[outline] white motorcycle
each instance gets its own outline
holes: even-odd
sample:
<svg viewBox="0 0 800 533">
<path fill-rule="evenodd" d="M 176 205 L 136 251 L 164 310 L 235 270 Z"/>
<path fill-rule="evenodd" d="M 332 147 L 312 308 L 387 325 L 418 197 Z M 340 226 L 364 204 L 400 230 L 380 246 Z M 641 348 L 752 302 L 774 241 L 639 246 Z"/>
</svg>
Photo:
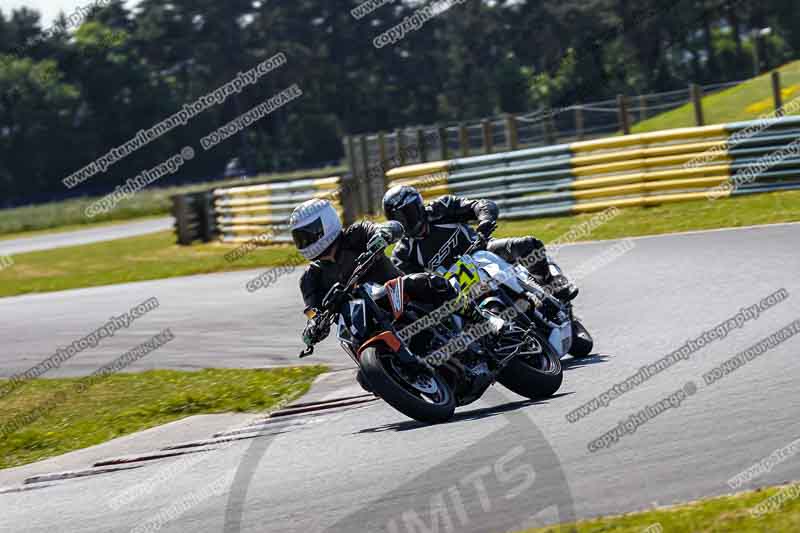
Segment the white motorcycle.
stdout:
<svg viewBox="0 0 800 533">
<path fill-rule="evenodd" d="M 449 280 L 460 293 L 460 298 L 472 302 L 482 318 L 504 321 L 502 327 L 496 328 L 501 339 L 492 351 L 500 369 L 497 380 L 512 391 L 527 397 L 546 396 L 553 393 L 559 388 L 562 378 L 560 359 L 568 353 L 578 358 L 589 356 L 593 347 L 593 339 L 583 325 L 574 315 L 571 303 L 562 301 L 552 296 L 534 276 L 523 265 L 511 264 L 492 252 L 480 249 L 485 242 L 479 239 L 448 269 L 440 268 L 437 272 Z"/>
</svg>

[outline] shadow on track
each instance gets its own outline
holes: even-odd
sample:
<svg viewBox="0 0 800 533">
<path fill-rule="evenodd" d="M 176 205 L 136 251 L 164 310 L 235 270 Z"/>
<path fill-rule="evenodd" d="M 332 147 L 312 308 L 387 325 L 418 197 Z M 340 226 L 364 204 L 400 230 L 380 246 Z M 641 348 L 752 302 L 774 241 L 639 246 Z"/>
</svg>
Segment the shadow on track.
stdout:
<svg viewBox="0 0 800 533">
<path fill-rule="evenodd" d="M 593 354 L 584 358 L 576 358 L 572 357 L 562 360 L 562 367 L 565 371 L 579 369 L 590 365 L 601 364 L 608 362 L 612 356 L 604 354 Z"/>
<path fill-rule="evenodd" d="M 573 394 L 574 393 L 558 393 L 546 399 L 538 400 L 525 400 L 501 404 L 495 406 L 458 412 L 445 424 L 451 424 L 464 421 L 473 421 L 504 414 L 526 407 L 539 404 L 546 405 L 550 400 Z M 408 421 L 398 422 L 360 430 L 354 433 L 356 435 L 377 433 L 385 431 L 405 431 L 423 428 L 432 426 L 428 424 L 412 420 L 406 420 Z"/>
</svg>

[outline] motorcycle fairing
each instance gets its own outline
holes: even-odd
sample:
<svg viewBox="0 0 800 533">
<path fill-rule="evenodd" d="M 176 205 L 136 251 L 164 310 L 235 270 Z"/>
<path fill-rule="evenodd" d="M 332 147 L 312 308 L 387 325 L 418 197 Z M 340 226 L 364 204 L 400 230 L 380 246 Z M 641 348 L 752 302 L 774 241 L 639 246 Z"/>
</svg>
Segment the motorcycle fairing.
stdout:
<svg viewBox="0 0 800 533">
<path fill-rule="evenodd" d="M 373 337 L 362 344 L 358 351 L 359 358 L 365 349 L 378 344 L 384 344 L 395 353 L 399 352 L 402 347 L 402 343 L 393 332 L 386 331 Z"/>
<path fill-rule="evenodd" d="M 403 314 L 404 308 L 404 283 L 402 277 L 398 277 L 385 283 L 384 285 L 389 301 L 391 309 L 395 319 L 397 319 Z"/>
<path fill-rule="evenodd" d="M 554 327 L 548 340 L 551 345 L 557 352 L 560 358 L 566 355 L 571 347 L 572 343 L 572 328 L 571 321 L 567 320 L 559 327 Z"/>
<path fill-rule="evenodd" d="M 354 339 L 360 339 L 367 335 L 366 311 L 364 299 L 353 299 L 348 302 L 347 305 L 343 306 L 340 311 L 338 338 L 344 341 L 350 342 Z"/>
</svg>

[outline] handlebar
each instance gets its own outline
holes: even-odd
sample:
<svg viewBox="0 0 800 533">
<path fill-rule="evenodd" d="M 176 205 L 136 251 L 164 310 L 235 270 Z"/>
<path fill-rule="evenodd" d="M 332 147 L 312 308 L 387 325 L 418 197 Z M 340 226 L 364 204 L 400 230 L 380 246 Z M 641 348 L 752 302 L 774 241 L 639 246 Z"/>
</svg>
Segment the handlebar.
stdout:
<svg viewBox="0 0 800 533">
<path fill-rule="evenodd" d="M 478 235 L 476 239 L 472 243 L 469 247 L 462 255 L 470 255 L 476 251 L 480 249 L 481 250 L 485 249 L 487 244 L 488 244 L 488 240 L 484 237 L 482 235 Z"/>
<path fill-rule="evenodd" d="M 343 293 L 347 294 L 355 287 L 371 265 L 371 264 L 379 255 L 384 253 L 384 249 L 380 249 L 372 252 L 364 252 L 358 256 L 355 262 L 356 266 L 349 280 L 342 290 Z M 332 323 L 336 316 L 337 310 L 326 308 L 322 310 L 319 316 L 320 323 L 328 322 Z M 315 346 L 311 345 L 299 353 L 299 358 L 304 358 L 313 354 Z"/>
</svg>

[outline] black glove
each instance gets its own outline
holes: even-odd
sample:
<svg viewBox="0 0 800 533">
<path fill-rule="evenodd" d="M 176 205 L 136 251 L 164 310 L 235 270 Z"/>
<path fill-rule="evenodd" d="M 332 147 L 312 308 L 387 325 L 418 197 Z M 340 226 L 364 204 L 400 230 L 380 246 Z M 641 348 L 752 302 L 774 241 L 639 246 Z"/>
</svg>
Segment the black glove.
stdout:
<svg viewBox="0 0 800 533">
<path fill-rule="evenodd" d="M 320 323 L 313 319 L 308 321 L 308 322 L 303 331 L 303 341 L 308 346 L 312 346 L 320 342 L 326 338 L 330 332 L 330 323 L 326 322 Z"/>
<path fill-rule="evenodd" d="M 494 220 L 484 220 L 478 224 L 477 229 L 476 227 L 477 232 L 484 240 L 488 241 L 493 233 L 497 227 L 497 222 Z"/>
<path fill-rule="evenodd" d="M 379 227 L 374 235 L 369 239 L 367 246 L 368 252 L 372 253 L 384 249 L 388 247 L 392 237 L 391 231 L 385 228 Z"/>
<path fill-rule="evenodd" d="M 347 298 L 347 296 L 344 291 L 344 287 L 341 283 L 337 282 L 331 288 L 325 296 L 322 303 L 323 307 L 327 310 L 337 313 Z"/>
</svg>

